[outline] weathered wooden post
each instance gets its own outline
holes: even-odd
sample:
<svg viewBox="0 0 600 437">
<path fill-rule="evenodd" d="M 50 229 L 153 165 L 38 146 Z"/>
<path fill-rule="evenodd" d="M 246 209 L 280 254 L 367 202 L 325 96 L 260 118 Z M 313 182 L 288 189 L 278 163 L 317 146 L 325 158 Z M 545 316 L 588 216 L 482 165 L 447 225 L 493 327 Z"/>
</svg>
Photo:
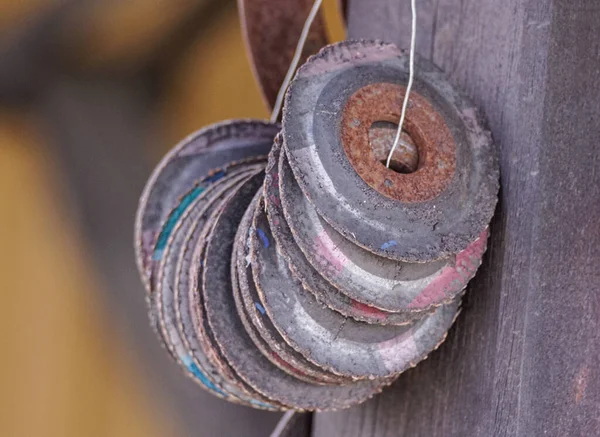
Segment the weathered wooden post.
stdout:
<svg viewBox="0 0 600 437">
<path fill-rule="evenodd" d="M 487 117 L 500 154 L 502 188 L 485 261 L 467 295 L 465 309 L 444 345 L 428 359 L 401 377 L 389 390 L 364 405 L 336 413 L 316 413 L 312 434 L 317 437 L 388 436 L 467 437 L 480 436 L 600 436 L 600 216 L 600 147 L 600 3 L 593 0 L 504 0 L 421 0 L 417 4 L 419 14 L 417 48 L 420 54 L 433 60 L 479 105 Z M 410 2 L 401 0 L 349 0 L 348 5 L 349 38 L 378 38 L 407 47 L 410 29 Z"/>
</svg>

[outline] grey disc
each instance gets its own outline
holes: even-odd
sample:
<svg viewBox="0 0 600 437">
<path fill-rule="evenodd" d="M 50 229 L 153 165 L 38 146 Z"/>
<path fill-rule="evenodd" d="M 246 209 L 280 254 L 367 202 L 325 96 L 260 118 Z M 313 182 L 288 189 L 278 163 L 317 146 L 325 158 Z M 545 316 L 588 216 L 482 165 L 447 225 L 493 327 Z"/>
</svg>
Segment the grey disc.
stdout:
<svg viewBox="0 0 600 437">
<path fill-rule="evenodd" d="M 191 351 L 184 341 L 181 328 L 178 324 L 176 317 L 174 291 L 176 287 L 179 259 L 190 229 L 197 221 L 214 203 L 219 201 L 241 182 L 251 176 L 251 172 L 247 171 L 229 178 L 223 179 L 224 183 L 218 184 L 221 188 L 217 190 L 212 197 L 202 199 L 190 207 L 182 216 L 175 227 L 164 250 L 164 257 L 161 262 L 158 277 L 158 282 L 152 299 L 155 303 L 155 310 L 158 316 L 159 330 L 171 354 L 184 369 L 188 376 L 212 393 L 231 401 L 251 406 L 254 398 L 247 390 L 240 390 L 239 386 L 230 382 L 226 375 L 214 368 L 200 350 Z M 264 408 L 276 410 L 277 406 L 269 406 L 265 403 Z"/>
<path fill-rule="evenodd" d="M 260 334 L 255 326 L 250 319 L 250 317 L 242 301 L 241 293 L 238 280 L 237 269 L 233 266 L 237 261 L 234 248 L 234 253 L 232 259 L 232 289 L 238 315 L 246 331 L 259 351 L 274 365 L 285 372 L 294 377 L 309 383 L 320 384 L 321 382 L 314 379 L 309 376 L 292 363 L 286 361 L 277 354 L 266 342 Z"/>
<path fill-rule="evenodd" d="M 303 194 L 295 180 L 285 153 L 280 156 L 279 180 L 280 198 L 285 219 L 290 228 L 296 243 L 313 267 L 335 287 L 356 301 L 387 311 L 405 313 L 403 317 L 410 319 L 413 312 L 417 317 L 441 305 L 451 302 L 463 289 L 476 272 L 486 247 L 487 237 L 487 228 L 482 236 L 470 244 L 466 250 L 445 260 L 422 263 L 399 262 L 378 256 L 354 244 L 339 233 L 317 214 L 316 210 Z"/>
<path fill-rule="evenodd" d="M 244 381 L 227 362 L 221 354 L 207 321 L 205 305 L 202 290 L 202 279 L 204 270 L 206 247 L 213 226 L 231 197 L 253 181 L 261 181 L 264 177 L 264 172 L 254 173 L 248 180 L 238 186 L 224 199 L 211 209 L 210 214 L 199 231 L 199 235 L 193 239 L 195 243 L 191 242 L 186 246 L 182 255 L 181 272 L 183 271 L 184 261 L 189 259 L 189 265 L 187 269 L 187 280 L 185 290 L 178 287 L 183 292 L 178 298 L 179 308 L 183 307 L 182 302 L 187 301 L 191 323 L 189 325 L 181 324 L 182 330 L 185 334 L 185 338 L 189 345 L 194 339 L 211 365 L 243 393 L 247 394 L 250 398 L 243 398 L 253 407 L 263 409 L 271 409 L 274 405 L 280 409 L 284 408 L 283 404 L 271 400 L 255 390 Z M 191 331 L 189 337 L 187 331 Z"/>
<path fill-rule="evenodd" d="M 419 168 L 411 174 L 399 174 L 375 160 L 369 148 L 368 133 L 374 121 L 398 121 L 401 99 L 383 92 L 402 93 L 408 77 L 408 56 L 391 44 L 371 41 L 344 41 L 326 47 L 300 67 L 287 93 L 282 128 L 285 149 L 298 184 L 320 215 L 347 239 L 380 256 L 408 262 L 426 262 L 447 258 L 464 250 L 485 230 L 493 214 L 497 198 L 499 173 L 496 155 L 491 139 L 475 106 L 448 83 L 441 71 L 427 60 L 417 57 L 414 82 L 405 126 L 411 136 L 424 138 L 422 144 L 416 141 L 419 157 Z M 368 105 L 354 95 L 370 92 Z M 356 155 L 358 149 L 365 152 Z"/>
<path fill-rule="evenodd" d="M 148 295 L 150 324 L 164 341 L 160 327 L 158 310 L 161 298 L 161 284 L 157 282 L 157 278 L 162 275 L 161 266 L 166 251 L 174 244 L 182 244 L 181 238 L 174 239 L 175 230 L 178 230 L 191 220 L 190 213 L 193 219 L 198 212 L 208 207 L 218 199 L 222 200 L 231 187 L 238 183 L 240 174 L 250 171 L 249 165 L 238 166 L 237 171 L 229 172 L 202 190 L 198 184 L 182 197 L 182 202 L 168 215 L 171 219 L 166 221 L 160 234 L 165 236 L 164 240 L 159 249 L 155 249 L 149 269 L 150 275 L 149 279 L 152 293 Z"/>
<path fill-rule="evenodd" d="M 227 163 L 261 155 L 266 156 L 279 129 L 279 125 L 259 120 L 246 119 L 225 121 L 208 126 L 190 135 L 173 148 L 159 163 L 150 177 L 141 195 L 135 220 L 134 234 L 134 244 L 136 252 L 136 260 L 141 278 L 148 292 L 150 291 L 148 266 L 158 234 L 168 215 L 179 202 L 180 197 L 187 192 L 194 184 L 208 174 L 211 169 L 223 167 Z"/>
<path fill-rule="evenodd" d="M 253 275 L 262 304 L 273 324 L 288 343 L 311 361 L 334 373 L 355 378 L 382 378 L 395 376 L 422 360 L 444 340 L 447 332 L 453 322 L 459 306 L 459 299 L 440 307 L 432 314 L 409 325 L 398 326 L 390 325 L 385 326 L 362 323 L 346 317 L 317 302 L 312 294 L 303 289 L 300 283 L 293 278 L 285 261 L 277 252 L 264 210 L 259 207 L 256 211 L 253 225 L 257 231 L 251 237 L 251 261 Z"/>
<path fill-rule="evenodd" d="M 159 322 L 159 331 L 173 357 L 185 369 L 185 373 L 192 378 L 204 388 L 217 395 L 231 401 L 253 407 L 257 402 L 260 408 L 278 410 L 279 406 L 270 403 L 239 380 L 229 368 L 220 368 L 213 365 L 201 348 L 190 349 L 190 340 L 185 337 L 184 327 L 178 314 L 178 297 L 176 292 L 180 286 L 181 262 L 189 259 L 186 248 L 195 237 L 194 230 L 202 228 L 213 209 L 219 206 L 228 194 L 258 170 L 249 169 L 247 173 L 240 174 L 221 184 L 221 188 L 211 196 L 201 199 L 185 212 L 174 229 L 165 250 L 160 266 L 157 285 L 152 297 Z"/>
<path fill-rule="evenodd" d="M 281 151 L 280 137 L 278 136 L 270 153 L 265 176 L 264 193 L 267 214 L 271 231 L 280 253 L 287 262 L 293 276 L 302 282 L 304 288 L 312 292 L 319 301 L 345 316 L 369 323 L 402 325 L 409 323 L 421 315 L 417 313 L 397 313 L 385 311 L 351 298 L 339 290 L 345 290 L 344 277 L 338 278 L 338 269 L 327 266 L 327 259 L 321 256 L 318 250 L 309 251 L 310 262 L 298 246 L 284 216 L 279 188 L 279 162 Z M 321 272 L 325 273 L 329 281 L 323 277 Z M 309 245 L 304 245 L 305 252 Z"/>
<path fill-rule="evenodd" d="M 185 193 L 180 197 L 179 201 L 168 215 L 159 232 L 153 247 L 152 254 L 148 262 L 147 271 L 149 275 L 148 279 L 150 287 L 150 292 L 152 292 L 159 265 L 171 234 L 181 218 L 186 212 L 190 208 L 195 204 L 213 196 L 213 191 L 222 189 L 222 183 L 225 183 L 241 173 L 249 171 L 253 169 L 264 168 L 264 160 L 257 158 L 251 158 L 245 160 L 231 163 L 222 168 L 216 169 L 212 169 L 209 176 L 203 178 L 195 184 Z"/>
<path fill-rule="evenodd" d="M 221 353 L 237 374 L 258 392 L 293 409 L 306 410 L 338 409 L 345 408 L 368 399 L 380 391 L 382 386 L 389 382 L 385 380 L 360 381 L 341 386 L 333 385 L 314 385 L 296 379 L 272 364 L 255 346 L 239 319 L 232 296 L 231 273 L 231 257 L 236 231 L 244 213 L 254 193 L 259 187 L 262 181 L 252 180 L 233 195 L 217 219 L 210 235 L 206 251 L 201 291 L 204 297 L 204 304 L 209 325 Z"/>
<path fill-rule="evenodd" d="M 240 189 L 241 185 L 237 185 L 225 199 L 215 203 L 201 217 L 197 217 L 195 225 L 190 231 L 185 245 L 182 249 L 176 276 L 176 314 L 184 343 L 193 354 L 194 358 L 200 360 L 203 356 L 210 365 L 237 389 L 236 394 L 240 396 L 253 407 L 270 409 L 274 406 L 281 407 L 278 403 L 270 401 L 247 385 L 222 358 L 206 322 L 205 312 L 201 295 L 198 291 L 204 264 L 203 260 L 208 236 L 217 217 L 222 210 L 228 199 L 235 191 Z M 262 171 L 250 177 L 262 178 Z M 187 313 L 183 312 L 187 309 Z"/>
<path fill-rule="evenodd" d="M 234 299 L 239 316 L 247 332 L 258 349 L 277 367 L 295 377 L 306 382 L 315 384 L 336 383 L 347 383 L 347 379 L 329 373 L 311 363 L 287 344 L 269 320 L 260 302 L 252 277 L 248 251 L 249 233 L 256 231 L 251 227 L 255 209 L 262 194 L 259 191 L 246 211 L 238 228 L 232 254 L 232 285 Z"/>
</svg>

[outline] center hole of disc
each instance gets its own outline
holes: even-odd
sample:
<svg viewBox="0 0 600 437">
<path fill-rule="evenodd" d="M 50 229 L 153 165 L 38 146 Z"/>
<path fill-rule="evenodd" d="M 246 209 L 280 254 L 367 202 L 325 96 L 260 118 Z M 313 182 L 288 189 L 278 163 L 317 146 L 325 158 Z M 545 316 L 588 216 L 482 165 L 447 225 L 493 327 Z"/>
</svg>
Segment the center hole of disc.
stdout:
<svg viewBox="0 0 600 437">
<path fill-rule="evenodd" d="M 392 148 L 398 128 L 398 124 L 387 121 L 376 121 L 369 127 L 369 144 L 377 159 L 382 165 L 386 166 L 388 155 Z M 412 173 L 418 169 L 419 157 L 418 149 L 413 140 L 407 132 L 403 130 L 401 134 L 400 139 L 391 159 L 389 169 L 398 173 L 405 174 Z"/>
</svg>

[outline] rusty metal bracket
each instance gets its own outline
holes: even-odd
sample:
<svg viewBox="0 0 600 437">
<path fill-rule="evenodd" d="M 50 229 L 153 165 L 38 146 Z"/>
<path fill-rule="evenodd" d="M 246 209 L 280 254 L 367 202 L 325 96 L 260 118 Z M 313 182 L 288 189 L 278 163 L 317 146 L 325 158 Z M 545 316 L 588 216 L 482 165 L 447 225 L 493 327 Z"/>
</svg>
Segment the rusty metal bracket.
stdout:
<svg viewBox="0 0 600 437">
<path fill-rule="evenodd" d="M 255 77 L 258 82 L 265 102 L 268 107 L 272 108 L 291 61 L 306 18 L 313 4 L 313 0 L 238 0 L 238 4 L 243 34 L 248 55 Z M 328 43 L 325 23 L 322 11 L 317 16 L 311 28 L 302 54 L 301 63 L 309 56 Z"/>
</svg>

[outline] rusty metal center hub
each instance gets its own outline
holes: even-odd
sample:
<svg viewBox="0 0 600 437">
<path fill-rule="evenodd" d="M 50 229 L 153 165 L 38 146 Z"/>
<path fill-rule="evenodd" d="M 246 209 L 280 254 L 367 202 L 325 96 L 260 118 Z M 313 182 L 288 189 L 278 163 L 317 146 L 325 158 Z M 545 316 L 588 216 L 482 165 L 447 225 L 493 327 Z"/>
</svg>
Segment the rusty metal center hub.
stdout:
<svg viewBox="0 0 600 437">
<path fill-rule="evenodd" d="M 414 143 L 418 152 L 411 148 L 398 148 L 394 158 L 403 163 L 419 162 L 416 170 L 409 173 L 400 173 L 381 164 L 382 156 L 370 145 L 369 132 L 373 123 L 383 121 L 396 123 L 400 116 L 400 111 L 406 88 L 399 85 L 388 83 L 376 83 L 361 88 L 349 98 L 343 110 L 341 122 L 341 137 L 344 150 L 352 166 L 357 173 L 369 186 L 389 198 L 405 202 L 420 202 L 433 199 L 442 193 L 453 178 L 456 168 L 456 145 L 452 135 L 442 115 L 436 111 L 426 98 L 415 92 L 411 92 L 404 128 Z"/>
</svg>

